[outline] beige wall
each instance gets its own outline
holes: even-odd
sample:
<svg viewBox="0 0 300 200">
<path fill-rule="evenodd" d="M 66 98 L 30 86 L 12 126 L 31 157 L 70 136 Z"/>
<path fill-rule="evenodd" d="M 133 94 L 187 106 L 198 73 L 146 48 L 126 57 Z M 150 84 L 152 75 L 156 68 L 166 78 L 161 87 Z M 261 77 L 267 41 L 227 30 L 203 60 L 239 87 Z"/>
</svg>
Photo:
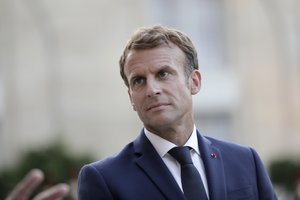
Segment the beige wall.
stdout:
<svg viewBox="0 0 300 200">
<path fill-rule="evenodd" d="M 298 55 L 300 49 L 299 40 L 296 36 L 299 32 L 299 15 L 295 8 L 297 1 L 270 1 L 266 2 L 256 1 L 232 1 L 229 8 L 230 12 L 229 31 L 231 48 L 230 59 L 240 80 L 241 97 L 237 111 L 235 124 L 238 131 L 242 131 L 244 133 L 239 135 L 237 140 L 245 144 L 249 144 L 256 147 L 266 161 L 279 156 L 292 156 L 299 155 L 300 135 L 300 81 L 299 76 L 300 72 Z"/>
<path fill-rule="evenodd" d="M 35 146 L 44 145 L 57 138 L 62 139 L 75 153 L 88 152 L 99 158 L 115 153 L 138 134 L 142 126 L 136 115 L 132 110 L 127 95 L 127 90 L 119 76 L 118 60 L 126 41 L 134 29 L 140 26 L 159 23 L 177 27 L 190 34 L 199 50 L 200 68 L 203 74 L 203 82 L 202 91 L 195 98 L 195 108 L 197 124 L 203 134 L 213 136 L 251 146 L 257 149 L 266 163 L 279 154 L 299 154 L 300 137 L 299 128 L 299 57 L 299 38 L 295 37 L 299 31 L 296 25 L 299 20 L 297 12 L 293 10 L 293 1 L 273 1 L 263 5 L 258 1 L 229 1 L 225 4 L 221 3 L 212 4 L 207 1 L 171 1 L 142 1 L 138 0 L 122 1 L 92 1 L 55 1 L 51 0 L 35 1 L 1 0 L 0 5 L 0 53 L 0 84 L 3 89 L 0 98 L 0 167 L 11 164 L 23 150 Z M 274 6 L 280 11 L 271 14 Z"/>
</svg>

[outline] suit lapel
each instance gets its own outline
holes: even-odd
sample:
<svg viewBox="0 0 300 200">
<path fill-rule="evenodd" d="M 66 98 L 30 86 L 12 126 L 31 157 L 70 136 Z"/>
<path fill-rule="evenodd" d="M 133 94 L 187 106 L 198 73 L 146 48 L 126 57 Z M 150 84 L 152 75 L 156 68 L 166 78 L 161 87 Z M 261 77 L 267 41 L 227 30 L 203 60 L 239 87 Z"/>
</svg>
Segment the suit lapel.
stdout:
<svg viewBox="0 0 300 200">
<path fill-rule="evenodd" d="M 150 142 L 146 137 L 143 131 L 140 135 L 134 142 L 135 152 L 140 155 L 136 158 L 136 163 L 152 181 L 157 187 L 164 195 L 168 199 L 176 199 L 181 200 L 185 199 L 183 194 L 178 185 L 165 164 L 154 148 Z"/>
<path fill-rule="evenodd" d="M 208 139 L 204 137 L 198 132 L 197 132 L 199 148 L 204 165 L 207 178 L 210 200 L 218 200 L 220 199 L 225 200 L 227 199 L 226 192 L 226 185 L 225 181 L 224 168 L 221 153 L 217 147 L 213 146 L 213 145 Z"/>
</svg>

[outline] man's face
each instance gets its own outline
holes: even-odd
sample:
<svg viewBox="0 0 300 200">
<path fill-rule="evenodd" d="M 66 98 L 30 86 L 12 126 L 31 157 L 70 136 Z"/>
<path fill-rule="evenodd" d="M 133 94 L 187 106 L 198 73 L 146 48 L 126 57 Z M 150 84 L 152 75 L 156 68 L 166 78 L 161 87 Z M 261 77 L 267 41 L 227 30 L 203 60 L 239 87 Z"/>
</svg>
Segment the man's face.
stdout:
<svg viewBox="0 0 300 200">
<path fill-rule="evenodd" d="M 192 104 L 192 95 L 197 93 L 200 89 L 201 79 L 200 71 L 195 70 L 188 79 L 185 77 L 184 68 L 186 64 L 184 54 L 178 47 L 173 44 L 170 45 L 163 45 L 151 49 L 135 50 L 129 52 L 124 68 L 124 71 L 129 83 L 129 96 L 134 108 L 147 129 L 156 133 L 174 126 L 189 123 L 193 123 Z"/>
</svg>

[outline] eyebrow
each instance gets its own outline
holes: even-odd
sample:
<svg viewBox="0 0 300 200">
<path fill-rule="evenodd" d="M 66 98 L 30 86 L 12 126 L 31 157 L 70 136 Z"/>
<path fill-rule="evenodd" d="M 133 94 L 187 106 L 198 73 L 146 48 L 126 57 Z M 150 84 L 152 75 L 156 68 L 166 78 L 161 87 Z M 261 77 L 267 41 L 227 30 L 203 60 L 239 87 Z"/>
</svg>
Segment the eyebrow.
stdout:
<svg viewBox="0 0 300 200">
<path fill-rule="evenodd" d="M 168 65 L 164 65 L 160 67 L 159 67 L 158 71 L 157 69 L 158 72 L 162 70 L 166 70 L 174 72 L 175 71 L 176 71 L 174 68 Z"/>
</svg>

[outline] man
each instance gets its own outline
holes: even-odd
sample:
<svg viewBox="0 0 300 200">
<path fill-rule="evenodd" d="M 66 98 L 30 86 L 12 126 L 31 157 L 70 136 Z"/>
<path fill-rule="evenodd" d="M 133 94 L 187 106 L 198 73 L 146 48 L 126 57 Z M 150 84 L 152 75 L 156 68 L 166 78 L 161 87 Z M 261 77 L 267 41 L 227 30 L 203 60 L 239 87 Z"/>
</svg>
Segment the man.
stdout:
<svg viewBox="0 0 300 200">
<path fill-rule="evenodd" d="M 144 127 L 139 136 L 125 147 L 119 154 L 91 164 L 85 165 L 79 174 L 78 193 L 79 200 L 119 199 L 134 200 L 153 200 L 168 199 L 172 200 L 195 199 L 225 200 L 246 199 L 276 199 L 270 180 L 257 153 L 252 149 L 202 136 L 195 127 L 192 109 L 192 96 L 199 92 L 201 85 L 201 75 L 198 69 L 198 62 L 196 50 L 188 37 L 180 31 L 160 26 L 142 28 L 133 34 L 126 47 L 120 60 L 120 73 L 127 87 L 130 100 L 134 109 L 143 123 Z M 185 157 L 192 161 L 186 165 L 181 161 L 185 158 L 179 158 L 175 155 L 178 149 L 185 149 Z"/>
</svg>

